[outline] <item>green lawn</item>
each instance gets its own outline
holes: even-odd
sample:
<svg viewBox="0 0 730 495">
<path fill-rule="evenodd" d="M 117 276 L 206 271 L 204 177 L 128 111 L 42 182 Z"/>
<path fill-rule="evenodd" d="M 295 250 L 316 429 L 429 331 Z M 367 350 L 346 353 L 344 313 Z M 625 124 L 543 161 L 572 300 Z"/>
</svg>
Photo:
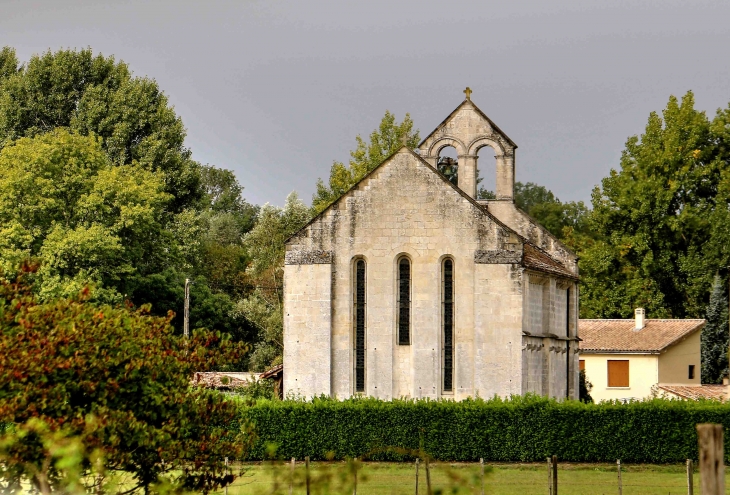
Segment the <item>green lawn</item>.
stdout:
<svg viewBox="0 0 730 495">
<path fill-rule="evenodd" d="M 498 464 L 487 467 L 485 478 L 485 494 L 502 495 L 546 495 L 548 491 L 547 465 L 539 464 Z M 676 495 L 687 493 L 685 465 L 623 465 L 622 470 L 623 494 Z M 415 494 L 415 468 L 412 463 L 363 463 L 358 471 L 358 494 L 368 495 Z M 617 466 L 607 464 L 560 464 L 559 477 L 559 495 L 618 494 Z M 253 495 L 274 493 L 289 494 L 290 466 L 276 466 L 256 464 L 244 464 L 244 473 L 228 490 L 229 495 Z M 456 464 L 436 463 L 431 466 L 431 480 L 434 493 L 480 493 L 480 468 L 478 464 Z M 311 463 L 311 493 L 351 494 L 353 477 L 346 464 L 341 462 Z M 294 472 L 294 494 L 305 495 L 304 483 L 305 469 L 303 464 L 298 463 Z M 419 494 L 426 495 L 426 473 L 421 463 L 419 481 Z M 695 493 L 699 493 L 699 476 L 695 472 L 694 479 Z"/>
</svg>

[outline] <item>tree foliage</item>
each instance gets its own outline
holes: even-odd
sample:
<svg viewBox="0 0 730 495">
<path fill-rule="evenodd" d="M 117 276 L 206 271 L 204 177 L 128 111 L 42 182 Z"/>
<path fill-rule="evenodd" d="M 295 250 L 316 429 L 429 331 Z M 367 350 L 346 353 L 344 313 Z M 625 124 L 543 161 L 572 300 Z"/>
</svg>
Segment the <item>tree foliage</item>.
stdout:
<svg viewBox="0 0 730 495">
<path fill-rule="evenodd" d="M 87 288 L 74 298 L 40 302 L 26 282 L 27 273 L 21 273 L 17 279 L 0 279 L 0 387 L 0 422 L 21 425 L 34 418 L 39 419 L 53 432 L 61 429 L 80 438 L 87 452 L 100 451 L 107 473 L 131 473 L 136 491 L 144 491 L 163 480 L 177 487 L 207 492 L 231 481 L 224 469 L 223 456 L 239 457 L 250 439 L 240 431 L 232 431 L 225 426 L 236 417 L 236 407 L 218 394 L 189 386 L 193 371 L 213 369 L 233 359 L 245 349 L 220 334 L 199 331 L 188 341 L 174 334 L 169 319 L 151 316 L 146 306 L 136 310 L 126 307 L 92 304 Z M 29 464 L 41 472 L 46 453 L 39 435 L 31 434 L 5 450 L 5 477 L 18 481 Z M 86 458 L 83 467 L 90 470 L 92 459 Z M 40 479 L 30 477 L 37 487 Z"/>
<path fill-rule="evenodd" d="M 114 292 L 130 275 L 147 273 L 170 259 L 164 249 L 163 214 L 170 195 L 164 192 L 164 179 L 162 175 L 145 169 L 137 164 L 113 166 L 94 136 L 83 136 L 60 129 L 32 138 L 22 138 L 4 147 L 0 153 L 0 256 L 5 271 L 15 269 L 24 259 L 31 257 L 40 261 L 37 290 L 45 299 L 73 294 L 89 283 Z"/>
<path fill-rule="evenodd" d="M 350 152 L 351 158 L 347 167 L 341 162 L 335 161 L 332 166 L 329 180 L 327 184 L 320 178 L 317 182 L 317 192 L 313 195 L 312 210 L 314 215 L 318 214 L 343 194 L 390 155 L 400 148 L 404 143 L 411 148 L 417 148 L 420 139 L 418 130 L 413 131 L 413 123 L 408 112 L 401 123 L 397 123 L 394 115 L 387 110 L 378 128 L 372 131 L 369 142 L 366 142 L 359 134 L 356 138 L 357 145 L 356 149 Z"/>
<path fill-rule="evenodd" d="M 706 325 L 702 331 L 701 340 L 701 358 L 702 364 L 701 377 L 702 383 L 721 383 L 723 377 L 727 375 L 728 367 L 728 350 L 730 346 L 730 333 L 728 323 L 728 304 L 723 281 L 717 274 L 713 282 L 711 295 L 706 315 Z"/>
<path fill-rule="evenodd" d="M 185 128 L 154 79 L 133 77 L 127 65 L 100 54 L 94 56 L 91 49 L 50 51 L 31 57 L 30 61 L 19 68 L 13 50 L 5 48 L 0 56 L 0 149 L 22 137 L 33 137 L 63 126 L 83 135 L 93 134 L 101 138 L 102 147 L 115 165 L 127 165 L 137 162 L 146 170 L 163 172 L 166 191 L 173 196 L 169 206 L 172 211 L 180 211 L 200 198 L 200 177 L 197 164 L 191 160 L 190 151 L 184 147 Z"/>
<path fill-rule="evenodd" d="M 593 192 L 590 226 L 597 240 L 581 252 L 580 265 L 583 279 L 582 310 L 585 317 L 630 317 L 635 307 L 645 307 L 653 317 L 698 317 L 704 314 L 714 273 L 728 265 L 727 247 L 720 245 L 719 240 L 727 235 L 727 199 L 721 195 L 728 188 L 727 158 L 720 153 L 720 141 L 705 113 L 695 109 L 693 93 L 689 92 L 680 100 L 672 96 L 662 116 L 652 112 L 643 135 L 629 138 L 621 159 L 621 169 L 612 171 Z M 727 115 L 718 113 L 718 119 Z"/>
</svg>

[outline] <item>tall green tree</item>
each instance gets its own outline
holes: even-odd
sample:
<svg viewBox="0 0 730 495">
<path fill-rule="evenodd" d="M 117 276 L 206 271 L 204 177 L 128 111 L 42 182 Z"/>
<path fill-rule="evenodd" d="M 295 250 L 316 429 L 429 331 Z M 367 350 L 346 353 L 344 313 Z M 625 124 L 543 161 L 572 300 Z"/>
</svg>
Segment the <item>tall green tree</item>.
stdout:
<svg viewBox="0 0 730 495">
<path fill-rule="evenodd" d="M 730 329 L 728 325 L 728 304 L 723 279 L 717 274 L 713 282 L 712 289 L 706 315 L 706 325 L 702 331 L 701 340 L 701 375 L 702 383 L 720 383 L 722 379 L 728 372 L 728 351 L 730 344 Z"/>
<path fill-rule="evenodd" d="M 199 200 L 201 193 L 198 165 L 191 159 L 190 152 L 184 145 L 185 128 L 154 79 L 133 77 L 126 63 L 99 54 L 94 56 L 91 49 L 50 51 L 31 57 L 30 61 L 18 68 L 14 51 L 6 47 L 0 54 L 0 149 L 21 137 L 33 137 L 60 127 L 67 127 L 80 134 L 101 136 L 102 147 L 115 165 L 127 165 L 137 162 L 145 169 L 164 174 L 166 192 L 172 195 L 168 208 L 175 213 Z"/>
<path fill-rule="evenodd" d="M 318 214 L 383 161 L 387 157 L 402 146 L 404 139 L 408 147 L 414 148 L 418 146 L 420 139 L 418 130 L 413 131 L 413 122 L 407 112 L 402 122 L 398 123 L 394 115 L 387 110 L 378 128 L 372 131 L 369 142 L 366 142 L 359 134 L 356 138 L 357 145 L 356 149 L 350 152 L 351 157 L 348 167 L 341 162 L 335 161 L 332 166 L 329 180 L 327 184 L 320 178 L 317 182 L 317 190 L 313 197 L 312 206 L 312 211 L 314 215 Z"/>
<path fill-rule="evenodd" d="M 32 138 L 21 138 L 5 146 L 0 153 L 0 261 L 5 272 L 12 272 L 25 258 L 33 258 L 41 262 L 36 288 L 43 299 L 76 294 L 84 285 L 93 284 L 113 300 L 124 293 L 124 284 L 127 277 L 154 272 L 175 258 L 168 248 L 163 227 L 163 219 L 170 195 L 166 193 L 163 174 L 145 169 L 137 164 L 114 166 L 95 136 L 83 136 L 60 128 Z"/>
<path fill-rule="evenodd" d="M 698 317 L 704 314 L 713 275 L 721 268 L 727 266 L 728 258 L 711 252 L 713 227 L 710 220 L 716 212 L 718 192 L 728 163 L 719 156 L 717 137 L 711 130 L 711 124 L 705 113 L 694 109 L 694 95 L 689 91 L 681 100 L 671 97 L 662 115 L 652 112 L 644 133 L 628 139 L 621 160 L 621 169 L 612 171 L 593 192 L 590 225 L 598 240 L 582 252 L 580 264 L 583 281 L 582 302 L 583 317 L 630 317 L 635 307 L 645 307 L 652 317 Z M 727 203 L 718 206 L 726 211 Z"/>
</svg>

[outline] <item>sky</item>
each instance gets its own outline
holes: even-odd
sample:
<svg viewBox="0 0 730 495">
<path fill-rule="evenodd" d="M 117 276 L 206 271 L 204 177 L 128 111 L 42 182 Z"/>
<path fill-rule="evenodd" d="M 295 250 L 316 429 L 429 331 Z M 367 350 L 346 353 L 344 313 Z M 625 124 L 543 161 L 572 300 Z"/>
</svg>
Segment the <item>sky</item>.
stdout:
<svg viewBox="0 0 730 495">
<path fill-rule="evenodd" d="M 627 137 L 642 133 L 650 112 L 663 110 L 670 96 L 694 91 L 697 107 L 712 115 L 730 102 L 730 3 L 726 0 L 672 0 L 430 1 L 209 0 L 205 1 L 165 0 L 0 0 L 0 45 L 14 46 L 21 61 L 49 49 L 88 47 L 127 62 L 135 75 L 155 78 L 188 128 L 186 144 L 198 161 L 233 170 L 244 187 L 244 195 L 249 202 L 281 205 L 292 190 L 309 204 L 319 176 L 326 180 L 333 161 L 347 161 L 357 135 L 368 137 L 388 109 L 400 120 L 408 111 L 424 138 L 463 100 L 466 85 L 473 90 L 472 99 L 519 147 L 516 153 L 516 180 L 547 186 L 562 200 L 590 200 L 591 191 L 618 163 Z M 488 188 L 493 182 L 493 158 L 481 156 L 480 163 Z"/>
</svg>

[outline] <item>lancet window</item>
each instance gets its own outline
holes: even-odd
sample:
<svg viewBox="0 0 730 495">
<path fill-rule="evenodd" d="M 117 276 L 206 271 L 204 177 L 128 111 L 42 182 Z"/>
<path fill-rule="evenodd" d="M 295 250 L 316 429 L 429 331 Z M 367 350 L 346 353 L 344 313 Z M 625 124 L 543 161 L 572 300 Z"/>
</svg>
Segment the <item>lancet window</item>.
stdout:
<svg viewBox="0 0 730 495">
<path fill-rule="evenodd" d="M 366 264 L 364 260 L 358 259 L 355 264 L 354 311 L 354 334 L 355 392 L 365 392 L 365 347 L 366 343 L 365 339 L 366 325 Z"/>
<path fill-rule="evenodd" d="M 443 261 L 442 270 L 442 339 L 443 347 L 442 351 L 443 355 L 443 392 L 453 392 L 454 357 L 454 264 L 452 259 L 448 258 Z"/>
<path fill-rule="evenodd" d="M 398 262 L 397 297 L 397 313 L 398 345 L 410 345 L 410 327 L 411 305 L 411 269 L 410 260 L 405 257 L 401 257 Z"/>
</svg>

